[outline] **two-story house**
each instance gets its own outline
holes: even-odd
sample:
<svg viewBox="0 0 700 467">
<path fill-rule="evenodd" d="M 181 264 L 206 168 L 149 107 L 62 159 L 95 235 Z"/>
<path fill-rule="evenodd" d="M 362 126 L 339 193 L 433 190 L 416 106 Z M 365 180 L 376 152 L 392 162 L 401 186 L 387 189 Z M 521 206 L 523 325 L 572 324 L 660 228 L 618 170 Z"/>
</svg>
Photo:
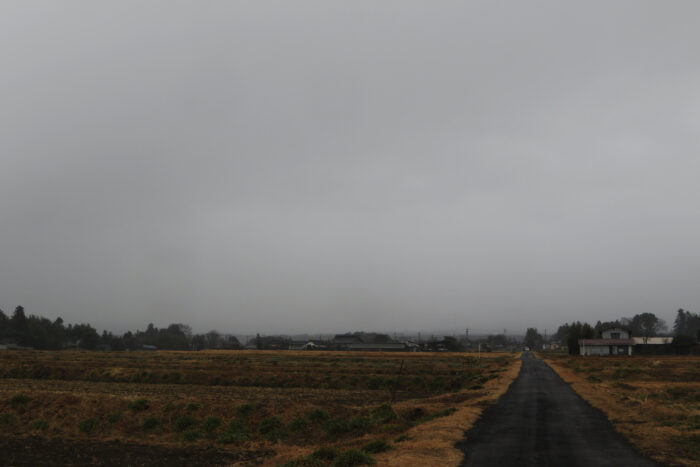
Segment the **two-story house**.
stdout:
<svg viewBox="0 0 700 467">
<path fill-rule="evenodd" d="M 632 349 L 635 344 L 634 340 L 630 338 L 630 332 L 623 328 L 616 327 L 603 330 L 601 339 L 579 339 L 580 355 L 632 355 Z"/>
</svg>

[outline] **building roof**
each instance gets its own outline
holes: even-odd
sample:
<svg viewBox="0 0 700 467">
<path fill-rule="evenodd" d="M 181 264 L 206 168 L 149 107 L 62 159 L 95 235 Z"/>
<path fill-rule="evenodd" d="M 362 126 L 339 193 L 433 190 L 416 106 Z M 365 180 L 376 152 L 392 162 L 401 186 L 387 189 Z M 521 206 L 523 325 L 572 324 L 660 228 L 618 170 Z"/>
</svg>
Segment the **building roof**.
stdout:
<svg viewBox="0 0 700 467">
<path fill-rule="evenodd" d="M 634 345 L 635 341 L 632 339 L 579 339 L 578 341 L 579 345 L 594 346 L 622 345 Z"/>
</svg>

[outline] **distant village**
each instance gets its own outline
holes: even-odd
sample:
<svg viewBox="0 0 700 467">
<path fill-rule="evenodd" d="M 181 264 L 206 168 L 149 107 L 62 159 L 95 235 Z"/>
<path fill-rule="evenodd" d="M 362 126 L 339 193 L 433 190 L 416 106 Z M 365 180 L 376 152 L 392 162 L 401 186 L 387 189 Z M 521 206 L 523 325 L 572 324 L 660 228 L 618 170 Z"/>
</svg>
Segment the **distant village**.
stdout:
<svg viewBox="0 0 700 467">
<path fill-rule="evenodd" d="M 594 325 L 578 322 L 564 324 L 554 333 L 541 335 L 536 328 L 528 328 L 524 335 L 509 335 L 505 333 L 469 336 L 469 328 L 460 334 L 438 336 L 421 334 L 403 335 L 361 331 L 316 336 L 304 335 L 289 336 L 281 335 L 263 335 L 247 336 L 221 333 L 214 331 L 196 335 L 188 325 L 175 323 L 161 329 L 150 323 L 145 330 L 115 335 L 107 331 L 100 334 L 89 324 L 65 324 L 60 317 L 53 320 L 34 315 L 26 315 L 23 307 L 18 306 L 10 317 L 0 310 L 0 350 L 70 350 L 135 351 L 176 350 L 194 351 L 210 349 L 233 350 L 351 351 L 392 352 L 512 352 L 529 349 L 567 352 L 573 355 L 596 356 L 646 354 L 700 354 L 700 315 L 679 308 L 671 333 L 664 322 L 651 313 L 645 313 L 609 322 L 598 322 Z"/>
<path fill-rule="evenodd" d="M 295 340 L 277 336 L 267 337 L 256 336 L 243 348 L 250 349 L 283 350 L 319 350 L 399 352 L 403 351 L 414 352 L 422 351 L 435 352 L 460 352 L 472 350 L 478 350 L 481 345 L 484 351 L 514 351 L 523 348 L 522 339 L 503 340 L 503 344 L 493 343 L 493 347 L 489 346 L 486 339 L 470 340 L 465 336 L 458 337 L 452 336 L 442 336 L 437 339 L 434 335 L 424 340 L 420 335 L 410 336 L 396 336 L 392 338 L 386 334 L 370 332 L 355 332 L 339 334 L 326 338 Z"/>
</svg>

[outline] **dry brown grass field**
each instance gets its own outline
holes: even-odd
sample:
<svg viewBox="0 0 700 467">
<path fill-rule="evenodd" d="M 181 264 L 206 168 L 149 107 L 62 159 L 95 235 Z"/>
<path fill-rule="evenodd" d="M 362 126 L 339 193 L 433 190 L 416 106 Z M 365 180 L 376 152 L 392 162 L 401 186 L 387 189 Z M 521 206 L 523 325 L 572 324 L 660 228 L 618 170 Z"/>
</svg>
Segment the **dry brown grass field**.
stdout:
<svg viewBox="0 0 700 467">
<path fill-rule="evenodd" d="M 512 354 L 475 355 L 460 353 L 389 353 L 254 351 L 160 352 L 1 351 L 0 356 L 0 434 L 8 450 L 20 443 L 38 448 L 56 442 L 95 451 L 121 446 L 125 456 L 140 445 L 185 453 L 196 452 L 198 457 L 190 463 L 242 465 L 342 465 L 342 457 L 369 455 L 379 465 L 458 464 L 463 454 L 454 447 L 485 407 L 496 400 L 516 377 L 521 362 Z M 101 453 L 93 452 L 95 462 Z"/>
<path fill-rule="evenodd" d="M 661 356 L 583 357 L 558 354 L 540 353 L 541 357 L 580 395 L 592 405 L 605 412 L 616 428 L 644 453 L 658 461 L 670 466 L 700 466 L 700 356 Z"/>
</svg>

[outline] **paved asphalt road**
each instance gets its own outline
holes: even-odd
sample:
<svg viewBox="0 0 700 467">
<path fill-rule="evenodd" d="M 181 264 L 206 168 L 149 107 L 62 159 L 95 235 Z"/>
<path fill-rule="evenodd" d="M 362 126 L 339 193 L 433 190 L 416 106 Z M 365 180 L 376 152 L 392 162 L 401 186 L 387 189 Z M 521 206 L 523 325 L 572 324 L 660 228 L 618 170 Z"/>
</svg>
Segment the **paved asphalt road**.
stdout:
<svg viewBox="0 0 700 467">
<path fill-rule="evenodd" d="M 638 454 L 623 437 L 615 431 L 605 415 L 584 401 L 547 365 L 529 352 L 524 352 L 520 374 L 495 406 L 488 408 L 472 429 L 466 433 L 466 440 L 458 445 L 466 454 L 463 466 L 484 467 L 532 466 L 573 467 L 608 467 L 648 467 L 660 465 Z"/>
</svg>

